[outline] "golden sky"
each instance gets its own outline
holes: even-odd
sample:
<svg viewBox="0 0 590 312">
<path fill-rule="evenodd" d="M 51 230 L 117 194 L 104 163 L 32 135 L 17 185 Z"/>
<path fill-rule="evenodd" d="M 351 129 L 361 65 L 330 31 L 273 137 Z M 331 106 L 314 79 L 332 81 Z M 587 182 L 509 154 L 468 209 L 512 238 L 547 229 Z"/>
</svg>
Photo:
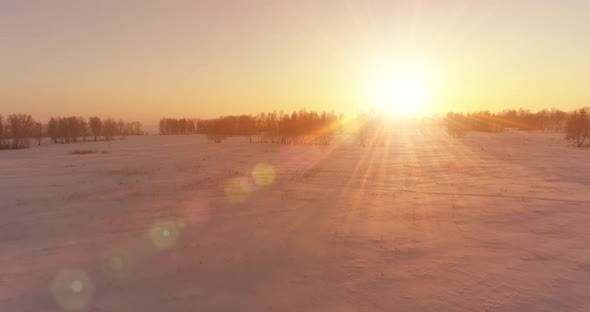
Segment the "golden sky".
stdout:
<svg viewBox="0 0 590 312">
<path fill-rule="evenodd" d="M 197 1 L 149 0 L 52 1 L 6 0 L 0 3 L 0 113 L 27 112 L 40 119 L 58 115 L 113 116 L 153 123 L 161 117 L 210 117 L 226 114 L 254 113 L 276 109 L 292 110 L 304 107 L 346 113 L 373 108 L 375 100 L 371 90 L 376 76 L 385 75 L 390 68 L 417 66 L 435 83 L 428 86 L 428 96 L 421 113 L 455 110 L 498 110 L 514 107 L 535 109 L 556 107 L 566 110 L 590 104 L 588 77 L 590 70 L 590 2 L 537 0 L 507 1 L 448 0 L 416 1 L 366 1 L 339 0 Z"/>
</svg>

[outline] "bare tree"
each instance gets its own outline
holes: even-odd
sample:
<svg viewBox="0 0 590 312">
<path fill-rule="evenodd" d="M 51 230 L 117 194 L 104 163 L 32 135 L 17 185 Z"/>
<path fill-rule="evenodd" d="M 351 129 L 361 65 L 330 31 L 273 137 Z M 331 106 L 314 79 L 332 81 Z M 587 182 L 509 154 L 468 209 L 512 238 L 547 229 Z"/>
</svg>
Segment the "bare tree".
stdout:
<svg viewBox="0 0 590 312">
<path fill-rule="evenodd" d="M 576 146 L 581 147 L 585 142 L 588 137 L 590 137 L 590 109 L 586 107 L 575 111 L 571 114 L 567 121 L 566 126 L 566 140 L 573 142 Z"/>
<path fill-rule="evenodd" d="M 95 141 L 98 141 L 103 134 L 102 133 L 103 128 L 103 124 L 100 118 L 98 117 L 90 117 L 89 120 L 89 125 L 90 131 L 93 136 Z"/>
<path fill-rule="evenodd" d="M 103 136 L 104 136 L 106 140 L 113 140 L 116 135 L 118 131 L 118 127 L 117 122 L 114 118 L 109 118 L 103 121 Z"/>
<path fill-rule="evenodd" d="M 61 143 L 69 143 L 69 131 L 68 127 L 67 120 L 66 118 L 57 118 L 57 133 Z"/>
<path fill-rule="evenodd" d="M 65 121 L 66 125 L 65 127 L 67 135 L 66 135 L 68 143 L 71 142 L 77 142 L 77 139 L 80 133 L 80 126 L 77 118 L 72 116 L 73 117 L 69 117 L 65 118 L 66 122 Z"/>
<path fill-rule="evenodd" d="M 58 132 L 58 126 L 56 118 L 52 117 L 51 117 L 47 124 L 46 128 L 47 134 L 51 140 L 55 143 L 57 143 L 58 137 L 59 139 Z"/>
<path fill-rule="evenodd" d="M 36 139 L 38 146 L 40 146 L 43 138 L 44 136 L 44 128 L 42 123 L 40 122 L 35 122 L 33 126 L 32 133 L 34 138 Z"/>
<path fill-rule="evenodd" d="M 127 135 L 126 131 L 125 130 L 125 122 L 121 119 L 120 118 L 118 122 L 117 120 L 117 135 L 118 135 L 122 137 Z"/>
<path fill-rule="evenodd" d="M 34 121 L 31 115 L 21 114 L 13 114 L 8 116 L 7 121 L 7 134 L 10 136 L 12 145 L 10 146 L 14 149 L 24 148 L 29 146 L 29 142 L 32 132 Z"/>
<path fill-rule="evenodd" d="M 111 118 L 104 121 L 97 117 L 90 117 L 87 122 L 86 118 L 73 116 L 67 117 L 51 117 L 45 126 L 39 122 L 35 122 L 30 115 L 22 114 L 14 114 L 9 116 L 5 121 L 0 114 L 0 148 L 10 148 L 15 149 L 28 147 L 31 138 L 36 139 L 38 145 L 40 145 L 44 137 L 48 136 L 53 143 L 74 143 L 80 140 L 85 141 L 91 133 L 97 142 L 102 137 L 107 140 L 111 140 L 118 134 L 143 134 L 142 130 L 142 126 L 140 122 L 135 122 L 127 123 L 122 120 L 118 121 Z"/>
<path fill-rule="evenodd" d="M 567 118 L 567 113 L 560 110 L 554 109 L 552 109 L 549 116 L 549 129 L 547 130 L 554 132 L 561 132 L 563 131 L 565 122 Z"/>
<path fill-rule="evenodd" d="M 282 112 L 262 113 L 256 116 L 248 115 L 232 115 L 206 120 L 197 120 L 196 132 L 208 135 L 209 141 L 220 143 L 226 138 L 232 136 L 245 136 L 249 138 L 250 143 L 252 143 L 252 137 L 258 135 L 261 142 L 267 143 L 292 144 L 305 144 L 328 145 L 332 143 L 336 133 L 341 127 L 342 120 L 333 113 L 309 111 L 304 109 L 290 114 Z M 175 119 L 161 119 L 160 124 L 161 134 L 173 134 L 177 128 Z M 183 119 L 178 121 L 178 129 L 182 132 Z"/>
<path fill-rule="evenodd" d="M 192 134 L 197 133 L 197 124 L 199 122 L 194 119 L 189 119 L 185 118 L 181 119 L 167 118 L 162 118 L 159 122 L 159 133 L 162 135 L 175 135 Z"/>
<path fill-rule="evenodd" d="M 137 121 L 129 123 L 130 133 L 130 134 L 135 135 L 143 135 L 142 124 L 140 123 L 142 122 Z"/>
<path fill-rule="evenodd" d="M 0 115 L 0 149 L 2 149 L 6 147 L 5 138 L 5 126 L 4 124 L 2 115 Z"/>
<path fill-rule="evenodd" d="M 465 115 L 461 113 L 451 113 L 446 114 L 445 121 L 447 132 L 453 137 L 458 138 L 464 136 L 468 129 L 468 127 Z"/>
<path fill-rule="evenodd" d="M 81 136 L 83 141 L 84 142 L 85 142 L 87 137 L 89 134 L 89 129 L 88 124 L 85 118 L 81 117 L 77 117 L 78 126 L 79 130 L 79 136 Z"/>
</svg>

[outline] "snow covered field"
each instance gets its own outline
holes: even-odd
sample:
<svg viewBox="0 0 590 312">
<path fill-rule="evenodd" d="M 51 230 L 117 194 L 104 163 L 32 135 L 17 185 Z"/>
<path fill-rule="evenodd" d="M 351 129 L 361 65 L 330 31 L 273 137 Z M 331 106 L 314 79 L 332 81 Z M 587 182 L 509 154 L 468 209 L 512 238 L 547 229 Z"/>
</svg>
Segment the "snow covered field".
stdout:
<svg viewBox="0 0 590 312">
<path fill-rule="evenodd" d="M 569 147 L 560 135 L 536 133 L 471 133 L 461 140 L 451 139 L 442 131 L 408 129 L 394 133 L 384 148 L 359 147 L 352 139 L 333 146 L 286 146 L 248 143 L 244 138 L 233 138 L 222 144 L 210 144 L 201 136 L 158 136 L 130 137 L 122 141 L 41 146 L 27 150 L 0 151 L 0 311 L 49 311 L 72 310 L 103 311 L 575 311 L 590 311 L 590 149 Z M 69 154 L 75 150 L 93 150 L 91 154 Z"/>
</svg>

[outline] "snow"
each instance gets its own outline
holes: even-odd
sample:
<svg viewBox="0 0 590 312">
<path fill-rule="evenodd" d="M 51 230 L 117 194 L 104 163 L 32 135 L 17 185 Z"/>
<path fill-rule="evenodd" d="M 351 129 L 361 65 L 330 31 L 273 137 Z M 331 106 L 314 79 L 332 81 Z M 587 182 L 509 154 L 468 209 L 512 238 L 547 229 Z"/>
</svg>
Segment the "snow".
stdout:
<svg viewBox="0 0 590 312">
<path fill-rule="evenodd" d="M 235 137 L 221 144 L 212 144 L 199 135 L 130 137 L 120 141 L 55 145 L 46 143 L 37 148 L 0 152 L 0 311 L 442 311 L 590 311 L 590 149 L 570 147 L 559 134 L 517 132 L 511 133 L 471 133 L 460 139 L 449 138 L 441 129 L 407 129 L 394 131 L 385 147 L 359 147 L 350 137 L 333 146 L 287 146 L 253 143 Z M 79 156 L 69 153 L 80 149 L 96 152 Z"/>
</svg>

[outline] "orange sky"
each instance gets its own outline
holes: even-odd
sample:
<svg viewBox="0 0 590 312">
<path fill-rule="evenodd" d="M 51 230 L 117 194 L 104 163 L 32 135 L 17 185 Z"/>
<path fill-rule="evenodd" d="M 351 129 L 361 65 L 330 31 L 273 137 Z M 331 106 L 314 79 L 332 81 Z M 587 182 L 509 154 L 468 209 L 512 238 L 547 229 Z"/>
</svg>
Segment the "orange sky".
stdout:
<svg viewBox="0 0 590 312">
<path fill-rule="evenodd" d="M 590 71 L 590 46 L 587 35 L 590 28 L 590 1 L 478 1 L 474 0 L 406 1 L 220 1 L 46 1 L 10 0 L 0 2 L 0 113 L 27 112 L 42 120 L 54 115 L 113 116 L 153 123 L 162 116 L 185 117 L 209 117 L 226 114 L 253 113 L 275 109 L 293 110 L 304 107 L 348 113 L 371 108 L 370 82 L 376 73 L 392 64 L 418 64 L 436 78 L 437 88 L 430 89 L 426 112 L 442 112 L 450 110 L 499 110 L 511 107 L 572 109 L 590 103 L 590 89 L 587 78 Z"/>
</svg>

